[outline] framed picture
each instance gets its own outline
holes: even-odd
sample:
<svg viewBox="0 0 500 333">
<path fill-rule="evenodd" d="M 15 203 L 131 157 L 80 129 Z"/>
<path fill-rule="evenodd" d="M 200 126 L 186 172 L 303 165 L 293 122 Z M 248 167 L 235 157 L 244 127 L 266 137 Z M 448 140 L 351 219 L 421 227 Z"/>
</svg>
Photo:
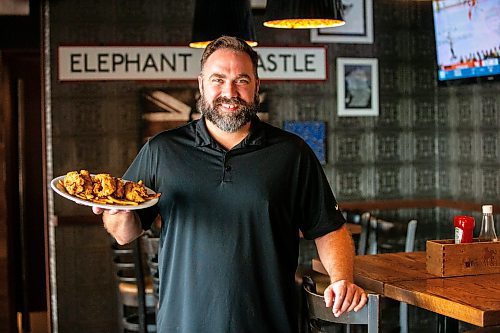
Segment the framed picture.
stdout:
<svg viewBox="0 0 500 333">
<path fill-rule="evenodd" d="M 265 0 L 251 0 L 250 2 L 252 10 L 260 10 L 264 11 L 266 7 L 267 1 Z"/>
<path fill-rule="evenodd" d="M 342 26 L 330 28 L 312 29 L 310 37 L 311 42 L 332 43 L 361 43 L 368 44 L 373 43 L 373 7 L 372 0 L 341 0 L 344 11 L 344 19 L 347 23 Z"/>
<path fill-rule="evenodd" d="M 338 116 L 378 116 L 379 111 L 378 90 L 378 60 L 374 58 L 337 58 L 337 96 Z"/>
<path fill-rule="evenodd" d="M 29 0 L 4 0 L 0 1 L 0 15 L 13 15 L 26 16 L 30 15 L 30 5 Z"/>
<path fill-rule="evenodd" d="M 322 121 L 284 121 L 283 128 L 287 131 L 294 133 L 301 137 L 311 148 L 322 165 L 326 165 L 326 123 Z"/>
</svg>

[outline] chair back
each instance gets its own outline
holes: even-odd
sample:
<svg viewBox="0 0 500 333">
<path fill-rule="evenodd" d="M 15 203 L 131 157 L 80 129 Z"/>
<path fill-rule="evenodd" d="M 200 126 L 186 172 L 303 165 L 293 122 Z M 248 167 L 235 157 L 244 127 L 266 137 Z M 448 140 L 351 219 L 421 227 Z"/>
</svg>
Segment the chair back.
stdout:
<svg viewBox="0 0 500 333">
<path fill-rule="evenodd" d="M 139 252 L 138 254 L 135 248 L 136 244 L 134 243 L 140 240 L 137 240 L 132 243 L 125 245 L 120 245 L 115 242 L 113 242 L 111 246 L 112 252 L 112 258 L 116 273 L 117 274 L 118 282 L 124 282 L 137 283 L 137 278 L 141 278 L 141 275 L 145 280 L 149 279 L 149 274 L 148 267 L 144 264 L 145 260 L 145 256 Z M 139 273 L 136 269 L 137 265 L 137 256 L 142 256 L 141 262 L 142 274 L 136 274 Z"/>
<path fill-rule="evenodd" d="M 368 234 L 366 254 L 372 254 L 392 252 L 410 252 L 414 251 L 415 245 L 415 239 L 417 224 L 417 220 L 413 219 L 407 223 L 403 223 L 381 219 L 374 216 L 370 216 L 368 227 Z"/>
<path fill-rule="evenodd" d="M 359 211 L 355 210 L 343 210 L 342 213 L 347 223 L 357 224 L 361 226 L 361 232 L 358 234 L 353 234 L 352 236 L 356 249 L 356 254 L 361 255 L 366 254 L 367 241 L 368 235 L 368 230 L 369 220 L 371 215 L 368 211 L 363 213 Z"/>
<path fill-rule="evenodd" d="M 303 288 L 307 304 L 310 327 L 312 331 L 323 332 L 328 332 L 329 326 L 332 328 L 332 324 L 353 324 L 368 325 L 368 333 L 377 333 L 379 330 L 379 294 L 368 293 L 368 302 L 362 309 L 357 312 L 352 311 L 341 315 L 340 317 L 335 317 L 332 312 L 332 309 L 325 306 L 324 297 L 316 292 L 315 284 L 311 277 L 305 275 L 304 280 Z"/>
<path fill-rule="evenodd" d="M 359 236 L 357 247 L 357 255 L 365 255 L 366 253 L 367 243 L 369 231 L 369 225 L 371 216 L 370 212 L 366 212 L 362 213 L 360 218 L 361 232 Z"/>
<path fill-rule="evenodd" d="M 149 273 L 152 279 L 153 283 L 153 294 L 155 298 L 156 302 L 158 302 L 159 296 L 159 280 L 158 261 L 158 257 L 159 237 L 151 235 L 147 235 L 143 237 L 143 248 L 146 255 L 147 261 L 147 265 L 149 269 Z"/>
<path fill-rule="evenodd" d="M 149 270 L 145 262 L 142 247 L 142 239 L 141 237 L 126 245 L 120 245 L 115 242 L 112 243 L 113 263 L 115 267 L 117 283 L 116 285 L 121 305 L 120 313 L 123 327 L 127 332 L 139 332 L 143 333 L 156 331 L 156 321 L 154 308 L 152 313 L 148 310 L 156 305 L 152 295 L 153 293 L 150 284 Z"/>
</svg>

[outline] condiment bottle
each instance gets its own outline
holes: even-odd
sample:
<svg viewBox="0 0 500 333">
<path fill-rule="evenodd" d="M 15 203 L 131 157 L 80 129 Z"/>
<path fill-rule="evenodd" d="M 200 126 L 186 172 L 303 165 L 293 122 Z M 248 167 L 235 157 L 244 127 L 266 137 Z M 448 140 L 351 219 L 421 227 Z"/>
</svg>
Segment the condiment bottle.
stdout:
<svg viewBox="0 0 500 333">
<path fill-rule="evenodd" d="M 480 241 L 498 241 L 497 234 L 496 236 L 493 214 L 493 209 L 492 205 L 482 205 L 482 219 L 480 233 L 478 237 Z"/>
<path fill-rule="evenodd" d="M 475 219 L 471 216 L 454 216 L 455 236 L 455 244 L 466 243 L 471 243 L 473 240 L 473 231 L 475 224 Z"/>
</svg>

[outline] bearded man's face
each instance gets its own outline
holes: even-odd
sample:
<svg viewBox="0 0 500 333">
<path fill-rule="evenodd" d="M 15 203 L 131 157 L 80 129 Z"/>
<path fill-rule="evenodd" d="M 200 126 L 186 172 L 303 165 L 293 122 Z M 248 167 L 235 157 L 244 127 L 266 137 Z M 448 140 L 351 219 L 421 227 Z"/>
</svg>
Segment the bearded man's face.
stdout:
<svg viewBox="0 0 500 333">
<path fill-rule="evenodd" d="M 199 78 L 199 86 L 201 95 L 197 103 L 198 111 L 205 116 L 205 118 L 213 123 L 222 130 L 228 132 L 235 132 L 239 130 L 253 118 L 258 111 L 259 103 L 258 91 L 259 85 L 250 57 L 245 53 L 232 51 L 227 49 L 221 49 L 214 52 L 207 60 L 204 66 L 203 71 Z"/>
</svg>

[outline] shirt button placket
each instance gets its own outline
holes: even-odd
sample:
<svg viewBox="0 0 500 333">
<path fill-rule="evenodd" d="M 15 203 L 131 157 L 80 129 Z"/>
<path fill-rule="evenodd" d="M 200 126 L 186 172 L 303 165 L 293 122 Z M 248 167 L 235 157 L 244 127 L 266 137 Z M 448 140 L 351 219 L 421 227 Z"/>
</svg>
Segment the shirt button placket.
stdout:
<svg viewBox="0 0 500 333">
<path fill-rule="evenodd" d="M 226 154 L 224 158 L 224 164 L 223 169 L 224 167 L 223 174 L 223 180 L 224 182 L 228 182 L 232 181 L 231 172 L 232 168 L 228 154 Z"/>
</svg>

